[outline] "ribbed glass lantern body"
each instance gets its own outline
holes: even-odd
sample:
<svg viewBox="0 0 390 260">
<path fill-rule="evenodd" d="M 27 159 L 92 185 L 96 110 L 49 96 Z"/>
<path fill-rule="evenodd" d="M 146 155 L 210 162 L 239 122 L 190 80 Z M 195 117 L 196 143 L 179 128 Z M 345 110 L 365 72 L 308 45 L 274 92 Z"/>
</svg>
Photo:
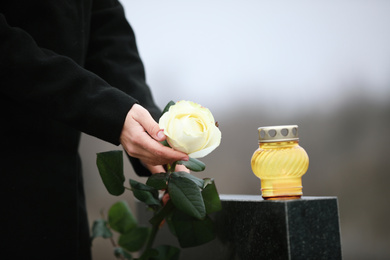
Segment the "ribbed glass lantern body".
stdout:
<svg viewBox="0 0 390 260">
<path fill-rule="evenodd" d="M 262 143 L 260 138 L 259 148 L 254 153 L 251 160 L 251 166 L 254 173 L 261 181 L 261 188 L 263 199 L 296 199 L 302 197 L 302 177 L 307 171 L 309 164 L 309 159 L 307 153 L 299 144 L 298 138 L 289 138 L 285 137 L 283 141 L 280 137 L 277 142 L 272 142 L 272 140 L 267 140 Z M 285 129 L 289 126 L 283 126 L 279 129 Z"/>
</svg>

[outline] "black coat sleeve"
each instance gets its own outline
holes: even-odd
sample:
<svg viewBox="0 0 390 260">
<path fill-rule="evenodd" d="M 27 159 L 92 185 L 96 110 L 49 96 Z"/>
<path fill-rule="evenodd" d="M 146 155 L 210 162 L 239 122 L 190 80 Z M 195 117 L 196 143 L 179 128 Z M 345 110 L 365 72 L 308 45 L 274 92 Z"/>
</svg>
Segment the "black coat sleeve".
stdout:
<svg viewBox="0 0 390 260">
<path fill-rule="evenodd" d="M 95 0 L 92 10 L 91 27 L 87 57 L 86 62 L 86 68 L 100 76 L 110 84 L 138 100 L 140 104 L 148 110 L 157 121 L 161 112 L 157 106 L 156 106 L 149 88 L 146 83 L 144 67 L 139 55 L 133 30 L 126 19 L 123 7 L 118 1 L 114 0 L 109 1 L 103 0 Z"/>
<path fill-rule="evenodd" d="M 119 89 L 111 86 L 99 76 L 83 68 L 70 58 L 66 56 L 59 55 L 52 51 L 38 46 L 32 37 L 20 28 L 9 26 L 4 16 L 0 13 L 0 58 L 1 98 L 25 109 L 33 108 L 39 111 L 41 115 L 64 123 L 74 128 L 114 144 L 119 144 L 119 138 L 127 112 L 137 100 Z"/>
<path fill-rule="evenodd" d="M 137 47 L 134 32 L 125 17 L 124 9 L 120 3 L 115 1 L 95 1 L 92 12 L 91 23 L 91 32 L 89 41 L 88 54 L 86 61 L 86 67 L 100 76 L 110 84 L 137 99 L 140 104 L 148 110 L 157 122 L 160 116 L 161 110 L 156 106 L 149 88 L 146 83 L 144 68 Z M 142 165 L 138 159 L 128 156 L 135 171 L 140 176 L 149 176 L 150 172 Z"/>
<path fill-rule="evenodd" d="M 43 115 L 71 126 L 81 131 L 117 145 L 126 115 L 134 103 L 138 103 L 147 108 L 155 119 L 159 117 L 160 111 L 155 105 L 148 87 L 145 82 L 144 68 L 137 50 L 133 31 L 126 20 L 122 6 L 116 0 L 95 0 L 90 19 L 90 28 L 84 68 L 69 57 L 39 46 L 31 35 L 22 29 L 10 26 L 5 16 L 0 13 L 0 58 L 1 98 L 27 109 L 31 107 L 40 111 Z M 136 158 L 130 158 L 137 175 L 145 176 L 150 174 Z"/>
</svg>

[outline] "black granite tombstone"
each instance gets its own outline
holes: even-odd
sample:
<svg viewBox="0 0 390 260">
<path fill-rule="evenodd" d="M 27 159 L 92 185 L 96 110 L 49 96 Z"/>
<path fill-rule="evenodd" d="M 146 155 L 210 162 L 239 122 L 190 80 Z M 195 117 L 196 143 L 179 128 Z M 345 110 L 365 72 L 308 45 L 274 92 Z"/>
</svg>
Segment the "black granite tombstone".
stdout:
<svg viewBox="0 0 390 260">
<path fill-rule="evenodd" d="M 342 258 L 337 197 L 305 197 L 295 200 L 282 200 L 264 201 L 261 196 L 237 195 L 221 195 L 223 210 L 213 216 L 218 232 L 217 239 L 205 245 L 193 248 L 187 248 L 182 250 L 180 259 L 185 260 L 199 259 L 206 260 L 239 260 L 264 259 L 271 260 L 275 259 L 286 260 L 311 260 L 331 259 L 337 260 Z M 156 245 L 163 244 L 178 245 L 175 237 L 169 233 L 168 228 L 163 228 L 159 233 L 156 240 Z M 140 219 L 145 221 L 149 218 L 139 202 L 138 214 Z"/>
</svg>

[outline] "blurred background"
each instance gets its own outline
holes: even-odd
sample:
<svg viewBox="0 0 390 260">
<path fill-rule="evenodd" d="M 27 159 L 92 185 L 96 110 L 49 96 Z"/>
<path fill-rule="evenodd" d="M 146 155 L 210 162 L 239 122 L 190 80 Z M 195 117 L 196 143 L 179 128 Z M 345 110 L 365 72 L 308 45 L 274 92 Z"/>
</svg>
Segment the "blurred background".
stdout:
<svg viewBox="0 0 390 260">
<path fill-rule="evenodd" d="M 214 177 L 220 194 L 247 194 L 260 195 L 260 182 L 253 174 L 250 167 L 251 156 L 258 147 L 257 127 L 270 125 L 299 124 L 300 145 L 305 148 L 310 158 L 309 170 L 303 178 L 304 196 L 337 196 L 339 201 L 343 259 L 390 259 L 390 207 L 389 203 L 390 159 L 388 150 L 390 146 L 390 1 L 378 0 L 323 0 L 319 1 L 209 0 L 186 1 L 172 0 L 122 0 L 127 16 L 136 34 L 140 53 L 146 67 L 147 79 L 158 105 L 163 108 L 168 101 L 191 100 L 209 108 L 219 123 L 222 134 L 222 142 L 219 148 L 202 160 L 207 164 L 206 172 L 195 174 L 200 177 Z M 84 161 L 85 184 L 90 224 L 119 199 L 125 199 L 134 208 L 134 199 L 129 192 L 118 198 L 108 194 L 100 179 L 95 162 L 97 152 L 122 149 L 83 134 L 80 150 Z M 93 248 L 94 260 L 113 259 L 110 242 L 102 239 L 96 239 Z M 126 177 L 146 181 L 136 177 L 130 165 L 126 162 Z"/>
</svg>

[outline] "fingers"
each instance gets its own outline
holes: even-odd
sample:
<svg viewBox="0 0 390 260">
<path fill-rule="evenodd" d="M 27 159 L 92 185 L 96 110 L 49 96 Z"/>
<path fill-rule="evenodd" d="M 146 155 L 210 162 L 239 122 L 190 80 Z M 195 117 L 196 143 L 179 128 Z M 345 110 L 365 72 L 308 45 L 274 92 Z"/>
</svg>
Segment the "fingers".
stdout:
<svg viewBox="0 0 390 260">
<path fill-rule="evenodd" d="M 175 171 L 179 172 L 180 171 L 190 173 L 190 170 L 183 165 L 176 165 Z"/>
<path fill-rule="evenodd" d="M 125 149 L 129 155 L 140 159 L 147 164 L 154 165 L 162 165 L 166 164 L 171 163 L 178 160 L 186 160 L 186 155 L 164 146 L 152 139 L 149 135 L 145 134 L 140 134 L 140 135 L 131 136 L 126 140 L 122 144 Z"/>
<path fill-rule="evenodd" d="M 162 198 L 163 205 L 167 205 L 166 204 L 170 198 L 169 194 L 167 193 L 165 193 Z"/>
<path fill-rule="evenodd" d="M 158 123 L 153 119 L 148 111 L 141 106 L 137 104 L 136 104 L 132 107 L 131 112 L 133 114 L 131 114 L 135 121 L 137 121 L 145 130 L 151 137 L 157 141 L 164 141 L 166 138 L 165 134 L 164 134 L 162 129 L 160 129 Z"/>
<path fill-rule="evenodd" d="M 153 174 L 159 173 L 166 172 L 166 171 L 162 165 L 151 165 L 144 162 L 143 161 L 144 166 Z M 190 170 L 183 165 L 176 165 L 175 170 L 177 172 L 185 172 L 190 173 Z"/>
<path fill-rule="evenodd" d="M 165 140 L 165 136 L 147 110 L 136 104 L 132 108 L 127 115 L 125 121 L 120 138 L 120 142 L 128 154 L 133 157 L 141 159 L 144 163 L 152 165 L 162 165 L 174 162 L 180 160 L 188 160 L 188 155 L 184 153 L 176 151 L 168 147 L 163 146 L 159 141 Z"/>
<path fill-rule="evenodd" d="M 161 165 L 150 165 L 145 163 L 145 167 L 153 174 L 165 172 L 165 170 L 163 166 Z"/>
</svg>

